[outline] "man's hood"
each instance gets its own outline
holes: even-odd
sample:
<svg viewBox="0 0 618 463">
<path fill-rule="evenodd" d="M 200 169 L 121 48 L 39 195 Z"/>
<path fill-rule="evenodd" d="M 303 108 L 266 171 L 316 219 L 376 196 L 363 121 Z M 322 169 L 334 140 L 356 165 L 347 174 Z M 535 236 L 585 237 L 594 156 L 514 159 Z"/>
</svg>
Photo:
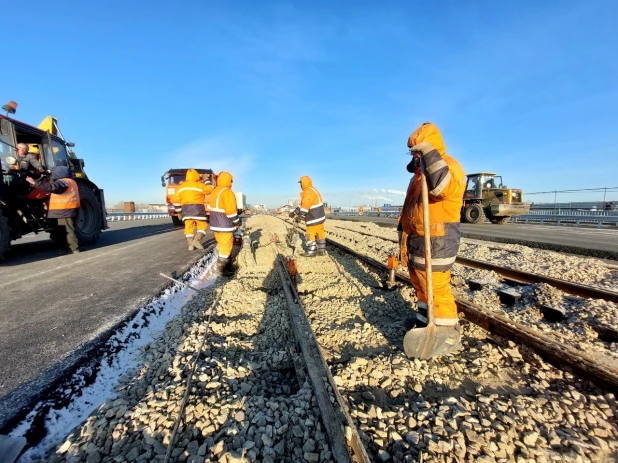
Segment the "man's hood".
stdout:
<svg viewBox="0 0 618 463">
<path fill-rule="evenodd" d="M 300 181 L 301 187 L 303 191 L 309 187 L 312 186 L 312 180 L 307 176 L 302 176 L 300 179 Z"/>
<path fill-rule="evenodd" d="M 219 173 L 217 180 L 217 186 L 226 187 L 228 188 L 231 187 L 233 179 L 232 175 L 228 172 L 224 172 Z"/>
<path fill-rule="evenodd" d="M 194 169 L 189 169 L 186 174 L 186 181 L 196 182 L 199 181 L 200 177 L 198 172 Z"/>
<path fill-rule="evenodd" d="M 417 128 L 410 136 L 408 142 L 408 147 L 410 148 L 422 142 L 430 142 L 436 150 L 442 155 L 446 155 L 446 147 L 440 132 L 435 124 L 427 122 Z"/>
<path fill-rule="evenodd" d="M 72 177 L 71 172 L 69 168 L 65 166 L 57 166 L 52 169 L 52 180 L 55 180 L 63 178 L 70 178 Z"/>
</svg>

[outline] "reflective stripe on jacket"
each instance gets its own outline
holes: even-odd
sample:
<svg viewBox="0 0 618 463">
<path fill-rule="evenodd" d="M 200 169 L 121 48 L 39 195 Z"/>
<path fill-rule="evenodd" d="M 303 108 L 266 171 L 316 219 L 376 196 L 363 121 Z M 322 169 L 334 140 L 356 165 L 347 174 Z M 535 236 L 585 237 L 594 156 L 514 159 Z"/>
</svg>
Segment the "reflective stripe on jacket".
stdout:
<svg viewBox="0 0 618 463">
<path fill-rule="evenodd" d="M 48 218 L 68 218 L 77 216 L 80 205 L 79 189 L 77 184 L 73 179 L 63 178 L 55 181 L 56 183 L 65 184 L 67 188 L 63 193 L 51 193 L 48 208 Z"/>
<path fill-rule="evenodd" d="M 465 186 L 465 174 L 459 162 L 447 154 L 441 135 L 436 126 L 432 124 L 424 124 L 412 134 L 410 143 L 414 145 L 423 142 L 430 142 L 435 149 L 424 155 L 429 193 L 429 210 L 432 259 L 432 271 L 442 272 L 449 270 L 455 262 L 460 242 L 460 216 Z M 400 225 L 403 232 L 402 247 L 402 259 L 408 266 L 425 271 L 425 250 L 420 168 L 418 168 L 409 184 L 402 212 Z"/>
<path fill-rule="evenodd" d="M 212 185 L 206 185 L 200 181 L 200 177 L 197 171 L 193 169 L 189 169 L 186 174 L 186 180 L 180 184 L 174 197 L 174 205 L 179 204 L 181 207 L 182 219 L 206 220 L 206 209 L 204 204 L 206 195 L 210 194 L 212 190 Z"/>
<path fill-rule="evenodd" d="M 237 213 L 236 197 L 230 188 L 222 186 L 217 186 L 211 195 L 210 208 L 210 227 L 213 231 L 224 232 L 233 232 L 240 223 L 240 219 Z"/>
<path fill-rule="evenodd" d="M 300 181 L 302 190 L 301 195 L 300 214 L 305 220 L 306 225 L 317 225 L 326 221 L 326 217 L 323 202 L 321 195 L 312 185 L 311 179 L 307 176 L 303 176 Z"/>
</svg>

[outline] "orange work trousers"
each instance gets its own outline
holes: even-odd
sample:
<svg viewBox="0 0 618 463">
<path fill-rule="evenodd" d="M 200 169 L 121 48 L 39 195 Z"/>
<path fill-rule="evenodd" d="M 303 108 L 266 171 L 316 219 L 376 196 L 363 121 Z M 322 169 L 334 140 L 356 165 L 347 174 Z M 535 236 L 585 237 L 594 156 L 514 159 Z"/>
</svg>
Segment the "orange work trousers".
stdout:
<svg viewBox="0 0 618 463">
<path fill-rule="evenodd" d="M 450 288 L 450 283 L 451 275 L 450 270 L 443 272 L 432 272 L 434 303 L 434 323 L 437 325 L 452 325 L 456 323 L 458 319 L 457 314 L 457 307 Z M 418 302 L 427 303 L 426 284 L 426 272 L 424 271 L 409 267 L 410 279 L 417 293 Z"/>
<path fill-rule="evenodd" d="M 309 240 L 312 241 L 316 240 L 316 235 L 318 240 L 320 239 L 323 240 L 325 239 L 325 234 L 324 223 L 319 224 L 306 226 L 306 229 L 305 234 L 309 235 Z"/>
<path fill-rule="evenodd" d="M 228 258 L 231 254 L 233 246 L 233 241 L 234 239 L 233 232 L 219 232 L 215 231 L 214 234 L 215 239 L 217 242 L 218 253 L 220 258 Z"/>
<path fill-rule="evenodd" d="M 193 237 L 195 233 L 194 229 L 197 228 L 197 233 L 201 233 L 205 235 L 207 228 L 207 222 L 204 220 L 188 219 L 184 219 L 185 232 L 185 236 L 188 238 Z"/>
</svg>

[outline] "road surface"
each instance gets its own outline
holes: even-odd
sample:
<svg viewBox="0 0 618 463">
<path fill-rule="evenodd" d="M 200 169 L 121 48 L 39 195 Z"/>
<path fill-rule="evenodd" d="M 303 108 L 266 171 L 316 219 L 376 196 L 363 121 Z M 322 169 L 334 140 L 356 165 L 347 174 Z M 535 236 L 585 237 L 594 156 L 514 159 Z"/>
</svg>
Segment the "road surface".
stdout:
<svg viewBox="0 0 618 463">
<path fill-rule="evenodd" d="M 546 249 L 607 259 L 618 260 L 618 229 L 557 226 L 538 224 L 511 223 L 502 225 L 486 224 L 461 224 L 462 237 L 507 243 L 520 244 L 542 249 Z M 396 219 L 383 217 L 355 216 L 331 216 L 330 219 L 335 219 L 361 221 L 370 221 L 383 226 L 396 226 Z"/>
<path fill-rule="evenodd" d="M 203 255 L 204 251 L 188 252 L 182 228 L 172 226 L 171 218 L 139 221 L 112 222 L 96 244 L 85 248 L 80 254 L 59 256 L 54 244 L 45 235 L 24 238 L 15 242 L 10 252 L 0 266 L 0 416 L 0 430 L 8 416 L 31 401 L 46 387 L 87 354 L 94 341 L 146 303 L 169 283 L 159 276 L 159 272 L 170 274 L 175 271 L 180 275 Z"/>
</svg>

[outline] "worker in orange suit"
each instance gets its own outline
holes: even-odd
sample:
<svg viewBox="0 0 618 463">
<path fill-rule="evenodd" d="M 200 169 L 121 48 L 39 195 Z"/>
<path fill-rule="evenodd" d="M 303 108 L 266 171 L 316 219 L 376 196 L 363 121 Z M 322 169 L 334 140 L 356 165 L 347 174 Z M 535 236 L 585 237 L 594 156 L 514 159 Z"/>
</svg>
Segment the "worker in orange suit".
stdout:
<svg viewBox="0 0 618 463">
<path fill-rule="evenodd" d="M 326 217 L 322 197 L 318 190 L 313 186 L 311 178 L 307 176 L 302 176 L 299 181 L 301 188 L 301 205 L 289 214 L 291 218 L 299 218 L 305 221 L 306 227 L 305 235 L 307 251 L 301 255 L 307 257 L 323 256 L 326 255 L 326 242 L 324 224 Z"/>
<path fill-rule="evenodd" d="M 241 223 L 237 208 L 236 197 L 231 189 L 233 181 L 232 175 L 227 172 L 221 172 L 217 178 L 217 185 L 210 195 L 210 226 L 213 231 L 218 247 L 217 271 L 222 274 L 232 274 L 233 270 L 231 257 L 234 238 L 234 232 L 239 228 Z"/>
<path fill-rule="evenodd" d="M 458 326 L 458 320 L 456 304 L 450 288 L 450 270 L 455 261 L 460 243 L 460 216 L 465 186 L 465 173 L 459 162 L 446 153 L 446 148 L 439 130 L 434 124 L 427 122 L 418 127 L 409 137 L 408 142 L 412 158 L 406 169 L 413 175 L 408 187 L 398 229 L 401 233 L 400 245 L 402 263 L 408 266 L 411 281 L 417 292 L 417 311 L 416 318 L 407 319 L 404 323 L 407 329 L 428 326 L 425 263 L 424 226 L 421 192 L 420 157 L 424 158 L 429 195 L 429 209 L 432 261 L 432 271 L 434 302 L 434 324 L 441 326 Z"/>
<path fill-rule="evenodd" d="M 179 187 L 175 195 L 174 203 L 181 204 L 182 217 L 185 227 L 185 236 L 187 240 L 188 250 L 203 249 L 202 241 L 205 236 L 207 228 L 205 201 L 205 196 L 212 192 L 212 185 L 207 185 L 201 182 L 198 172 L 194 169 L 188 169 L 186 174 L 185 181 Z"/>
</svg>

